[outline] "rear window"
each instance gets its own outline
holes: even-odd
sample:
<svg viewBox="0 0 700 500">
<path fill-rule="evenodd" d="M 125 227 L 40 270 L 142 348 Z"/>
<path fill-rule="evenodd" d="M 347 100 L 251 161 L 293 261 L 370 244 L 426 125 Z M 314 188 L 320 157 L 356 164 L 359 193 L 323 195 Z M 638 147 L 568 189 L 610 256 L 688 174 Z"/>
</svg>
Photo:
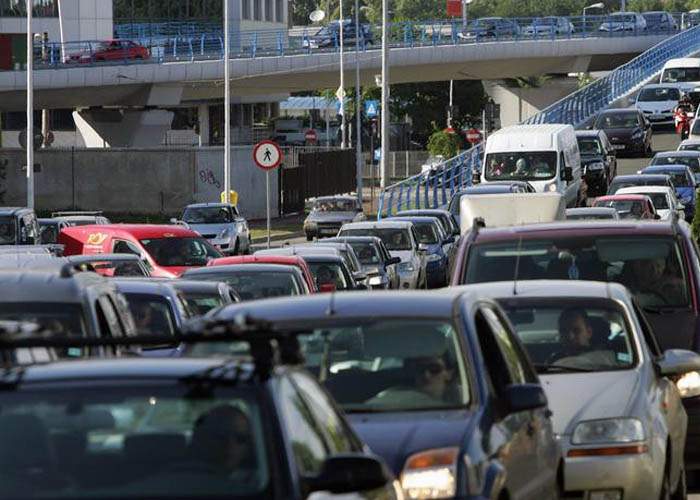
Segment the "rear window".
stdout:
<svg viewBox="0 0 700 500">
<path fill-rule="evenodd" d="M 375 236 L 381 239 L 389 251 L 408 251 L 412 250 L 410 234 L 407 229 L 395 228 L 369 228 L 367 229 L 344 229 L 340 231 L 338 237 L 363 236 Z"/>
<path fill-rule="evenodd" d="M 642 179 L 633 181 L 629 181 L 613 180 L 610 185 L 608 192 L 609 196 L 615 194 L 618 190 L 623 188 L 630 187 L 645 185 L 654 186 L 669 186 L 667 180 L 663 178 L 649 178 L 647 179 Z"/>
<path fill-rule="evenodd" d="M 570 238 L 517 241 L 474 245 L 470 252 L 463 282 L 467 284 L 502 281 L 545 279 L 588 280 L 620 283 L 628 287 L 644 307 L 689 307 L 688 277 L 679 245 L 672 237 L 623 237 L 607 236 L 596 238 Z"/>
<path fill-rule="evenodd" d="M 638 127 L 640 123 L 638 113 L 614 113 L 600 115 L 595 123 L 594 128 L 603 129 L 621 129 Z"/>
<path fill-rule="evenodd" d="M 222 257 L 222 254 L 217 250 L 203 238 L 188 237 L 182 238 L 162 238 L 141 240 L 141 243 L 152 258 L 156 261 L 158 265 L 166 267 L 186 267 L 205 266 L 209 260 Z"/>
<path fill-rule="evenodd" d="M 276 297 L 303 295 L 303 291 L 292 272 L 276 271 L 227 271 L 219 273 L 205 273 L 189 274 L 185 277 L 198 280 L 211 281 L 220 281 L 225 282 L 236 291 L 242 301 L 253 300 Z"/>
<path fill-rule="evenodd" d="M 151 384 L 133 388 L 109 386 L 88 389 L 77 387 L 42 390 L 4 391 L 0 400 L 0 464 L 2 468 L 2 498 L 22 499 L 39 498 L 234 498 L 268 497 L 271 477 L 260 405 L 252 392 L 241 388 L 223 388 L 218 383 L 190 382 L 168 388 Z"/>
<path fill-rule="evenodd" d="M 0 245 L 15 244 L 17 239 L 15 237 L 16 233 L 16 223 L 14 218 L 8 217 L 0 217 Z"/>
<path fill-rule="evenodd" d="M 138 334 L 152 334 L 168 336 L 174 336 L 176 332 L 176 322 L 173 311 L 169 302 L 162 296 L 148 294 L 130 293 L 124 293 L 132 313 L 136 328 Z"/>
</svg>

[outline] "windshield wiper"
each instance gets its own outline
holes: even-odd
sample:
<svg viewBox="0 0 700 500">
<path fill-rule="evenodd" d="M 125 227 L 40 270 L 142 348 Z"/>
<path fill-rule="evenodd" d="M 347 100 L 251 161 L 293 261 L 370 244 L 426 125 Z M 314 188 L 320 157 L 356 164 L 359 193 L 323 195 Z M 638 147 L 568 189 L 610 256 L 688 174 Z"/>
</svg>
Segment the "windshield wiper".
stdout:
<svg viewBox="0 0 700 500">
<path fill-rule="evenodd" d="M 580 373 L 591 372 L 595 370 L 588 368 L 574 367 L 562 365 L 552 364 L 535 364 L 534 367 L 538 373 L 548 373 L 565 372 Z"/>
</svg>

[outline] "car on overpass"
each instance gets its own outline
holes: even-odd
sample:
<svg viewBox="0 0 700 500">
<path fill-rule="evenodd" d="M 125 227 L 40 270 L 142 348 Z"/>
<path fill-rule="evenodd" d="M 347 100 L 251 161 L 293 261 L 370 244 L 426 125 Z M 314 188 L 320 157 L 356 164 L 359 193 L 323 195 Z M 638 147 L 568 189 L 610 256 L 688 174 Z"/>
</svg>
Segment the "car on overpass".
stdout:
<svg viewBox="0 0 700 500">
<path fill-rule="evenodd" d="M 339 20 L 335 20 L 318 30 L 314 35 L 306 36 L 302 39 L 301 46 L 304 48 L 314 49 L 321 48 L 334 48 L 339 47 L 341 41 L 340 36 L 341 28 Z M 356 32 L 355 21 L 346 19 L 342 22 L 343 41 L 346 46 L 354 45 L 359 42 L 360 46 L 374 44 L 374 37 L 370 24 L 360 24 L 359 38 Z"/>
<path fill-rule="evenodd" d="M 499 17 L 486 17 L 477 19 L 469 24 L 466 29 L 458 33 L 458 37 L 465 40 L 474 41 L 483 41 L 516 38 L 521 34 L 521 29 L 516 20 Z"/>
<path fill-rule="evenodd" d="M 564 454 L 564 497 L 597 498 L 686 498 L 686 475 L 683 457 L 688 424 L 680 393 L 673 381 L 700 368 L 700 356 L 692 351 L 674 350 L 662 351 L 628 290 L 623 285 L 581 281 L 529 281 L 517 283 L 505 282 L 474 285 L 460 289 L 497 301 L 505 311 L 542 381 L 553 414 L 552 421 Z"/>
<path fill-rule="evenodd" d="M 646 28 L 648 32 L 655 33 L 668 33 L 678 30 L 678 23 L 671 13 L 664 11 L 648 11 L 641 14 L 646 22 Z"/>
<path fill-rule="evenodd" d="M 583 130 L 575 132 L 581 157 L 581 163 L 584 171 L 583 176 L 586 183 L 586 191 L 589 198 L 600 196 L 607 193 L 610 181 L 617 175 L 617 156 L 615 150 L 609 140 L 606 133 L 602 130 Z"/>
<path fill-rule="evenodd" d="M 148 60 L 150 56 L 149 50 L 144 46 L 129 40 L 123 40 L 117 39 L 99 42 L 88 51 L 69 55 L 67 62 L 72 63 L 112 62 L 131 60 Z"/>
<path fill-rule="evenodd" d="M 616 12 L 606 17 L 604 22 L 600 26 L 598 30 L 600 32 L 606 32 L 610 33 L 615 32 L 623 32 L 627 31 L 640 34 L 646 31 L 647 27 L 647 23 L 644 17 L 640 14 L 636 12 Z"/>
<path fill-rule="evenodd" d="M 532 37 L 536 38 L 541 37 L 564 35 L 572 35 L 576 30 L 573 24 L 568 18 L 560 16 L 547 16 L 535 18 L 532 23 L 521 30 L 523 36 Z"/>
<path fill-rule="evenodd" d="M 494 302 L 475 295 L 446 291 L 441 293 L 399 292 L 336 294 L 243 303 L 217 310 L 207 319 L 217 325 L 233 324 L 240 318 L 264 321 L 272 331 L 299 333 L 305 367 L 321 381 L 365 443 L 385 460 L 400 480 L 405 499 L 448 498 L 513 498 L 558 499 L 562 460 L 542 387 L 528 357 L 502 311 Z M 241 351 L 235 342 L 192 345 L 191 355 L 229 356 Z"/>
<path fill-rule="evenodd" d="M 652 156 L 652 139 L 653 133 L 651 124 L 642 111 L 636 108 L 628 108 L 626 109 L 608 109 L 601 112 L 597 115 L 592 128 L 604 130 L 618 155 L 625 154 L 643 156 Z"/>
</svg>

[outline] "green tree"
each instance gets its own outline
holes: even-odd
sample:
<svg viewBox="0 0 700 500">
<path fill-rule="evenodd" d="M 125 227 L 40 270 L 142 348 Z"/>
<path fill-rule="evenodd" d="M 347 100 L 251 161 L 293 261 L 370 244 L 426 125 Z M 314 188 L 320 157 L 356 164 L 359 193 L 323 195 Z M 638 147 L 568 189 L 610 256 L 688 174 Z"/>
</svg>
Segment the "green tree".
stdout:
<svg viewBox="0 0 700 500">
<path fill-rule="evenodd" d="M 691 226 L 693 238 L 700 244 L 700 203 L 696 203 L 695 212 Z"/>
<path fill-rule="evenodd" d="M 428 142 L 427 148 L 430 154 L 434 156 L 441 156 L 446 159 L 452 158 L 458 154 L 461 146 L 461 141 L 457 134 L 447 132 L 443 130 L 435 130 L 431 136 Z"/>
</svg>

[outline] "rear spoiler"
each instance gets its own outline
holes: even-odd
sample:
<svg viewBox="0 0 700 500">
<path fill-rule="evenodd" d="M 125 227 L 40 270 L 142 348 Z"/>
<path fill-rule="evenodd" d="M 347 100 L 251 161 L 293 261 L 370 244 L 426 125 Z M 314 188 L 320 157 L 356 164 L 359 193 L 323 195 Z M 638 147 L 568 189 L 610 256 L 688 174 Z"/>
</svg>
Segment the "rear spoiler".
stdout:
<svg viewBox="0 0 700 500">
<path fill-rule="evenodd" d="M 118 264 L 129 263 L 136 264 L 143 277 L 150 277 L 150 272 L 142 260 L 138 256 L 130 254 L 94 254 L 92 255 L 81 255 L 68 257 L 68 261 L 61 269 L 61 277 L 69 277 L 81 270 L 80 267 L 89 266 L 95 270 L 105 266 L 101 266 L 98 264 Z"/>
</svg>

